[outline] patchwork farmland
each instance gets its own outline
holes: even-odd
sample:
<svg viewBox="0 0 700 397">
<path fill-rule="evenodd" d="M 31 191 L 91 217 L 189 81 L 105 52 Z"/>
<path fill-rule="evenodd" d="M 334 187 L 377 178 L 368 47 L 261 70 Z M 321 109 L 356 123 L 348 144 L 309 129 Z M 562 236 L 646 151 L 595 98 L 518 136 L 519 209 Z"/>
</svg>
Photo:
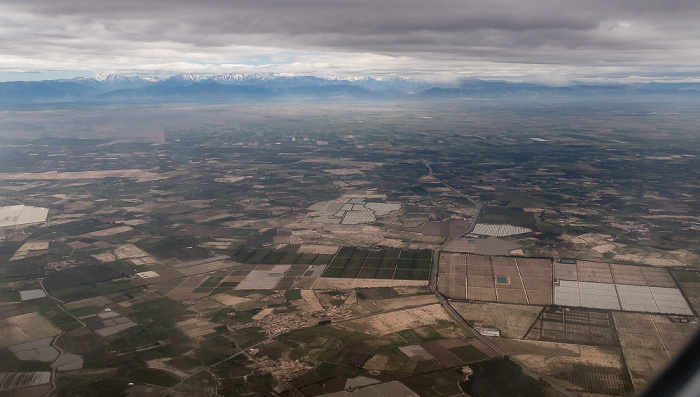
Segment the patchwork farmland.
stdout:
<svg viewBox="0 0 700 397">
<path fill-rule="evenodd" d="M 323 396 L 387 395 L 433 397 L 521 395 L 624 395 L 639 387 L 695 333 L 700 302 L 697 199 L 693 169 L 700 145 L 686 145 L 678 128 L 694 112 L 667 114 L 675 128 L 662 128 L 655 110 L 621 106 L 587 123 L 550 105 L 545 113 L 528 105 L 521 123 L 513 123 L 508 109 L 478 100 L 432 106 L 351 106 L 331 102 L 307 107 L 281 103 L 269 107 L 249 104 L 148 108 L 113 106 L 81 110 L 86 122 L 70 124 L 70 103 L 64 108 L 5 112 L 5 125 L 26 130 L 2 144 L 0 192 L 0 395 L 26 395 Z M 131 122 L 123 131 L 109 131 L 102 124 L 93 137 L 82 133 L 101 111 Z M 155 145 L 128 140 L 141 129 L 135 121 L 146 114 L 169 125 L 154 125 Z M 33 120 L 13 121 L 30 114 L 52 118 L 46 128 Z M 183 115 L 198 117 L 207 124 L 180 123 Z M 53 137 L 57 127 L 70 129 L 70 137 Z M 532 379 L 518 366 L 537 373 Z"/>
<path fill-rule="evenodd" d="M 549 259 L 491 256 L 442 252 L 440 256 L 437 285 L 440 292 L 452 299 L 536 305 L 552 305 L 642 312 L 693 315 L 692 311 L 668 270 L 644 266 L 635 266 L 585 261 L 570 263 L 553 262 Z"/>
</svg>

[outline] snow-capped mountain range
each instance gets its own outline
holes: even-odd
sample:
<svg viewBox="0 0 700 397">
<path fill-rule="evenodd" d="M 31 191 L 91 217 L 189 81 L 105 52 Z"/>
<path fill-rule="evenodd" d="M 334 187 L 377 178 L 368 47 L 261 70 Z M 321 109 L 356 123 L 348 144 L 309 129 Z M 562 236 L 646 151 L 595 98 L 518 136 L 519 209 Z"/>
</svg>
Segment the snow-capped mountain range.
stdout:
<svg viewBox="0 0 700 397">
<path fill-rule="evenodd" d="M 700 83 L 573 84 L 555 87 L 542 84 L 499 81 L 466 80 L 448 87 L 428 82 L 397 77 L 345 76 L 326 77 L 308 76 L 296 76 L 254 73 L 250 74 L 226 74 L 210 76 L 195 74 L 179 74 L 165 78 L 145 76 L 127 76 L 116 74 L 102 74 L 65 80 L 52 80 L 28 82 L 0 82 L 0 106 L 11 106 L 23 104 L 63 102 L 90 103 L 128 103 L 137 102 L 160 103 L 185 102 L 218 102 L 285 100 L 422 100 L 467 98 L 480 99 L 549 100 L 615 98 L 636 98 L 700 100 Z"/>
<path fill-rule="evenodd" d="M 198 83 L 213 83 L 229 85 L 233 84 L 248 85 L 260 85 L 269 88 L 275 88 L 308 85 L 333 85 L 346 84 L 358 86 L 371 90 L 397 89 L 403 92 L 410 92 L 419 88 L 430 88 L 430 84 L 420 81 L 395 77 L 381 77 L 359 76 L 344 77 L 338 76 L 327 77 L 305 76 L 295 76 L 253 73 L 249 74 L 227 74 L 208 76 L 184 73 L 171 76 L 167 78 L 162 78 L 146 76 L 127 76 L 116 74 L 103 73 L 91 76 L 81 77 L 68 80 L 58 80 L 62 82 L 72 82 L 110 90 L 128 88 L 142 88 L 155 84 L 172 87 L 180 87 Z"/>
</svg>

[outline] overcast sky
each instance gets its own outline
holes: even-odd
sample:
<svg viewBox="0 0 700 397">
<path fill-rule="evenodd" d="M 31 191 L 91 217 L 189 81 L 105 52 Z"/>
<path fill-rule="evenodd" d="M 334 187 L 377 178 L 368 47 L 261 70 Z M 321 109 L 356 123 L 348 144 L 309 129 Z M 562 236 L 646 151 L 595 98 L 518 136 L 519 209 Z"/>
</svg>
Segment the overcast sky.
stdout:
<svg viewBox="0 0 700 397">
<path fill-rule="evenodd" d="M 195 1 L 173 0 L 3 0 L 0 4 L 0 80 L 30 80 L 104 73 L 163 75 L 182 73 L 222 74 L 227 73 L 288 73 L 298 75 L 391 75 L 428 79 L 482 78 L 561 83 L 572 81 L 700 81 L 700 1 L 696 0 L 457 0 L 199 0 Z"/>
</svg>

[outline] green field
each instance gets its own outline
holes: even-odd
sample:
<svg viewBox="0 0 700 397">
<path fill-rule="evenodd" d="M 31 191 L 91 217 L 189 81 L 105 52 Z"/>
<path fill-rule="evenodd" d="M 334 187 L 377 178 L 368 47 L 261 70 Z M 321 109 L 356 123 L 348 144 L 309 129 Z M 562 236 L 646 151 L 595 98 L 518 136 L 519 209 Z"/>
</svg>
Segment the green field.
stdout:
<svg viewBox="0 0 700 397">
<path fill-rule="evenodd" d="M 514 207 L 496 207 L 488 206 L 483 209 L 479 222 L 493 224 L 508 224 L 513 226 L 517 226 L 529 228 L 533 230 L 538 230 L 537 221 L 533 213 L 525 212 L 522 208 Z"/>
</svg>

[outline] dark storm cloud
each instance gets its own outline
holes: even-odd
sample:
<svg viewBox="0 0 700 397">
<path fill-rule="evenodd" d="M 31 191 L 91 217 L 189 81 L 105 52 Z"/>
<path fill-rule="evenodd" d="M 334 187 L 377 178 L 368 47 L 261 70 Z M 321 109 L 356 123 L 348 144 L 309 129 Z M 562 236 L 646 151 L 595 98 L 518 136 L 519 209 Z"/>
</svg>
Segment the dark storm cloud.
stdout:
<svg viewBox="0 0 700 397">
<path fill-rule="evenodd" d="M 11 55 L 3 62 L 0 57 L 0 69 L 17 68 L 23 59 L 32 67 L 50 68 L 52 60 L 58 64 L 69 62 L 55 58 L 60 54 L 98 69 L 115 64 L 142 71 L 173 68 L 174 62 L 184 69 L 188 61 L 200 64 L 245 64 L 246 60 L 257 55 L 274 56 L 285 51 L 329 54 L 325 58 L 281 56 L 281 63 L 313 67 L 347 65 L 347 69 L 358 68 L 358 62 L 386 62 L 380 69 L 389 72 L 392 58 L 396 74 L 452 69 L 457 75 L 468 68 L 486 64 L 519 64 L 523 73 L 527 75 L 527 65 L 559 65 L 568 73 L 580 66 L 627 68 L 634 74 L 656 66 L 675 68 L 696 66 L 700 58 L 699 1 L 558 1 L 536 0 L 512 1 L 453 1 L 343 0 L 232 1 L 216 0 L 190 1 L 152 0 L 93 1 L 61 0 L 38 2 L 6 0 L 0 7 L 0 50 Z M 372 65 L 364 64 L 363 70 L 372 70 Z"/>
</svg>

